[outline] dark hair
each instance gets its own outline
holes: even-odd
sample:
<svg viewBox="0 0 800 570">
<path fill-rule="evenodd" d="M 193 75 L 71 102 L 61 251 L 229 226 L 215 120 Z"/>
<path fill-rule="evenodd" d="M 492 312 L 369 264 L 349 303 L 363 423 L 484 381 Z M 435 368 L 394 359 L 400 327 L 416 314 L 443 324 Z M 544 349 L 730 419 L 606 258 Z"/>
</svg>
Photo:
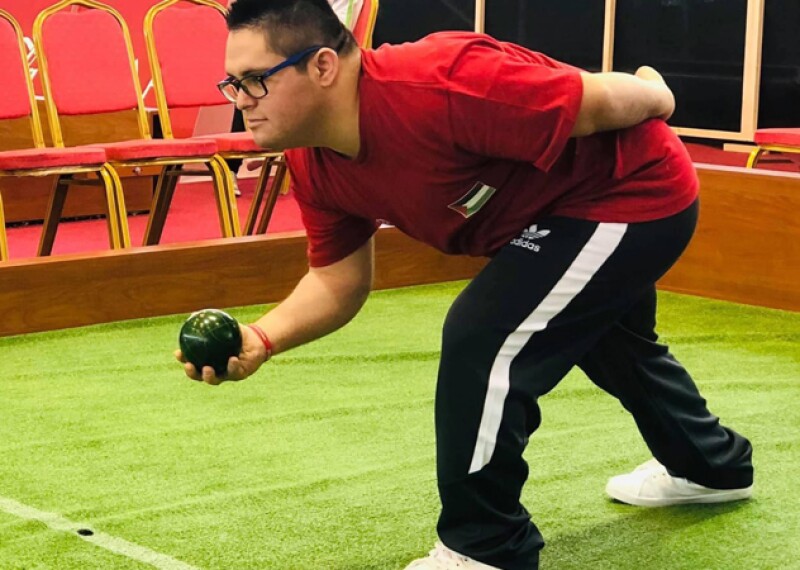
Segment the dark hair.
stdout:
<svg viewBox="0 0 800 570">
<path fill-rule="evenodd" d="M 318 45 L 334 49 L 344 55 L 355 49 L 356 43 L 352 34 L 340 21 L 327 0 L 237 0 L 231 5 L 227 18 L 228 30 L 252 29 L 265 31 L 269 40 L 269 47 L 273 52 L 287 57 L 311 46 Z"/>
</svg>

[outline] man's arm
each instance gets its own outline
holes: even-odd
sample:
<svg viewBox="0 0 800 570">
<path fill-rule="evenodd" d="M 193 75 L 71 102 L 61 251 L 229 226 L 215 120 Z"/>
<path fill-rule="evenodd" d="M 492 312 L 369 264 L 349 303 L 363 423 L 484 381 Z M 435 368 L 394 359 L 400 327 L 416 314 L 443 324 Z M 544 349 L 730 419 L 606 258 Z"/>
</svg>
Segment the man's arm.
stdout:
<svg viewBox="0 0 800 570">
<path fill-rule="evenodd" d="M 374 249 L 372 237 L 367 243 L 347 257 L 329 266 L 310 269 L 287 298 L 275 308 L 254 323 L 266 333 L 272 345 L 272 355 L 279 353 L 329 334 L 349 322 L 360 310 L 367 298 L 372 285 Z M 242 336 L 242 351 L 240 355 L 229 360 L 226 378 L 216 378 L 213 368 L 206 366 L 201 372 L 185 360 L 179 350 L 175 355 L 184 365 L 186 374 L 191 378 L 215 385 L 227 380 L 241 380 L 253 374 L 268 358 L 266 349 L 258 334 L 247 326 L 241 326 Z"/>
<path fill-rule="evenodd" d="M 668 119 L 674 111 L 675 105 L 674 96 L 659 73 L 649 67 L 641 67 L 634 75 L 623 73 L 582 73 L 583 89 L 583 97 L 576 123 L 571 134 L 572 138 L 585 136 L 600 132 L 628 128 L 651 118 Z"/>
<path fill-rule="evenodd" d="M 372 237 L 368 242 L 346 258 L 326 267 L 311 268 L 285 300 L 255 323 L 265 331 L 273 345 L 273 354 L 280 353 L 333 332 L 348 323 L 361 309 L 371 290 L 373 276 L 374 240 Z"/>
</svg>

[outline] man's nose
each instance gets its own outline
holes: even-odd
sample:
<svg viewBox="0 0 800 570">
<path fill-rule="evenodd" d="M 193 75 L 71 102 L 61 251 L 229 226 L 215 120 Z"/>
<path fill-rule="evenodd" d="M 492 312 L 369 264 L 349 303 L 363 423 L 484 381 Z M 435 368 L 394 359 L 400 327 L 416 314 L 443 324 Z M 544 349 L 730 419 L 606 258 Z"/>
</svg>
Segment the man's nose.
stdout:
<svg viewBox="0 0 800 570">
<path fill-rule="evenodd" d="M 237 93 L 236 107 L 240 110 L 244 110 L 248 108 L 251 108 L 255 105 L 256 99 L 247 94 L 244 89 L 239 89 Z"/>
</svg>

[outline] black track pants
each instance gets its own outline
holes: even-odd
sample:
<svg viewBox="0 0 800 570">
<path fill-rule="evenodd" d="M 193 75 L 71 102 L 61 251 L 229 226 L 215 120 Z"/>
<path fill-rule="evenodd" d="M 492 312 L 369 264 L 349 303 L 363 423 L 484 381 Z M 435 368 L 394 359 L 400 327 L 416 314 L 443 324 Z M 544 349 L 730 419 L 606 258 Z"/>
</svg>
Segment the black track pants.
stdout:
<svg viewBox="0 0 800 570">
<path fill-rule="evenodd" d="M 671 472 L 712 488 L 738 488 L 752 484 L 751 446 L 745 438 L 721 425 L 709 411 L 690 376 L 657 340 L 655 282 L 674 264 L 688 243 L 696 225 L 696 203 L 682 213 L 658 221 L 633 224 L 600 223 L 557 217 L 540 220 L 499 252 L 455 301 L 445 321 L 436 400 L 437 464 L 442 511 L 437 529 L 442 542 L 453 550 L 504 570 L 535 570 L 543 539 L 519 500 L 529 469 L 521 455 L 541 419 L 537 399 L 554 388 L 575 364 L 582 368 L 593 382 L 617 398 L 633 416 L 650 450 Z"/>
</svg>

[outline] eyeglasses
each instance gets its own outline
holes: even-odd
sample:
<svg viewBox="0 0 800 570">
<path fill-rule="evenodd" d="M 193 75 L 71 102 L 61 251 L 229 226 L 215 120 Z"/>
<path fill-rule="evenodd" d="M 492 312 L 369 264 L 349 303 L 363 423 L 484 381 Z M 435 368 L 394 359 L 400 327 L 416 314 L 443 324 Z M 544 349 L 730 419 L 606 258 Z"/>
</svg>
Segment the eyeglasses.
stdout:
<svg viewBox="0 0 800 570">
<path fill-rule="evenodd" d="M 239 91 L 243 90 L 250 98 L 261 99 L 269 93 L 265 82 L 269 77 L 286 68 L 298 64 L 306 57 L 325 47 L 321 45 L 314 45 L 290 56 L 281 63 L 262 73 L 246 75 L 240 79 L 229 77 L 217 84 L 218 89 L 227 100 L 233 103 L 237 102 Z M 339 41 L 334 50 L 337 54 L 346 42 L 346 36 Z"/>
<path fill-rule="evenodd" d="M 268 93 L 268 89 L 265 83 L 267 79 L 276 73 L 286 68 L 297 64 L 304 58 L 326 46 L 312 46 L 292 55 L 279 64 L 262 73 L 246 75 L 240 79 L 229 77 L 216 85 L 224 97 L 233 103 L 237 102 L 239 90 L 243 90 L 250 97 L 257 99 L 265 97 Z"/>
</svg>

